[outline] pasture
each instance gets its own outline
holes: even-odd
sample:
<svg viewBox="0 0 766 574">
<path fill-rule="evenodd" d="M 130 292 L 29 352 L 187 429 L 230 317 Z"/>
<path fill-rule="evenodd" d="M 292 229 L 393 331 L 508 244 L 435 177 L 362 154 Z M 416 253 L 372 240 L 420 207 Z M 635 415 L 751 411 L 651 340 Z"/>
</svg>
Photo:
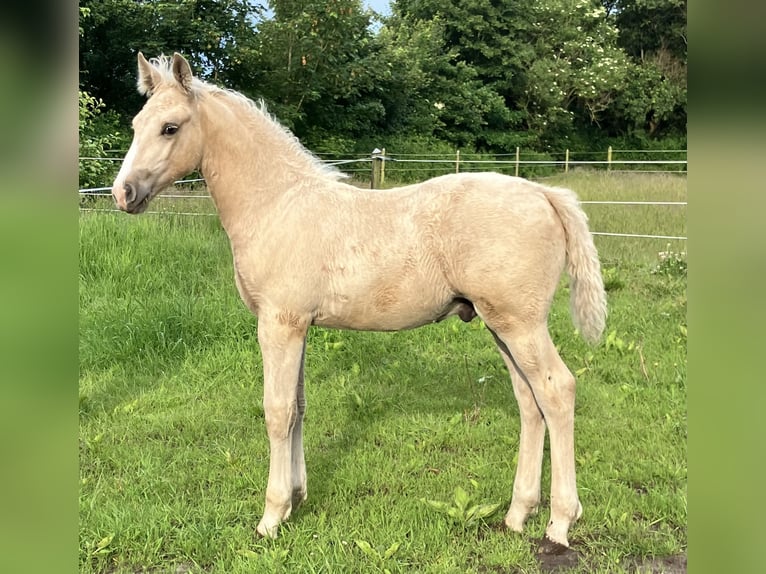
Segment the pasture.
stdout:
<svg viewBox="0 0 766 574">
<path fill-rule="evenodd" d="M 216 217 L 82 212 L 80 222 L 80 571 L 89 573 L 416 572 L 534 572 L 550 570 L 554 564 L 539 561 L 534 549 L 546 526 L 550 469 L 546 445 L 541 513 L 530 518 L 523 535 L 497 529 L 510 500 L 518 443 L 519 420 L 510 380 L 490 335 L 477 319 L 467 325 L 454 318 L 419 330 L 385 334 L 311 329 L 307 347 L 305 440 L 309 498 L 282 528 L 278 540 L 261 540 L 253 534 L 261 513 L 268 469 L 268 446 L 261 403 L 262 375 L 254 318 L 241 303 L 234 284 L 229 243 Z M 610 306 L 604 342 L 591 348 L 576 335 L 569 315 L 567 281 L 562 281 L 550 317 L 551 333 L 563 358 L 578 379 L 575 436 L 579 494 L 585 512 L 569 533 L 573 550 L 556 564 L 577 573 L 655 571 L 686 549 L 686 258 L 660 257 L 658 252 L 686 250 L 684 242 L 597 236 Z M 575 189 L 583 200 L 686 201 L 686 178 L 672 175 L 577 172 L 545 180 Z M 684 207 L 586 205 L 593 231 L 686 235 Z M 156 199 L 152 209 L 191 212 L 212 211 L 209 201 Z M 497 504 L 497 511 L 480 520 L 471 510 L 491 510 Z"/>
</svg>

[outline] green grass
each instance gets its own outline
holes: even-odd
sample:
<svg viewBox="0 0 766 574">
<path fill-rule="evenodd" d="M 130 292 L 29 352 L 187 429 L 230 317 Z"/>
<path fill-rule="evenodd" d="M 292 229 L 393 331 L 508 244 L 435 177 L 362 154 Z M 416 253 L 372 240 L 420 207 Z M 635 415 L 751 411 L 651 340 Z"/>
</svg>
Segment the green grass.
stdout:
<svg viewBox="0 0 766 574">
<path fill-rule="evenodd" d="M 543 533 L 548 515 L 549 465 L 546 445 L 543 511 L 530 519 L 524 535 L 494 529 L 509 504 L 518 446 L 519 419 L 508 376 L 489 334 L 478 321 L 468 324 L 453 320 L 414 331 L 384 334 L 311 329 L 307 353 L 305 442 L 310 497 L 281 530 L 277 541 L 257 539 L 253 533 L 262 509 L 268 466 L 268 445 L 261 406 L 262 372 L 256 340 L 256 321 L 239 300 L 234 284 L 228 242 L 215 217 L 83 213 L 80 219 L 80 571 L 104 573 L 171 573 L 178 569 L 209 573 L 296 572 L 538 572 L 534 543 Z M 590 348 L 573 333 L 564 280 L 550 317 L 551 331 L 565 361 L 577 375 L 576 452 L 579 491 L 585 514 L 569 533 L 580 559 L 576 572 L 620 572 L 647 558 L 686 551 L 686 276 L 675 272 L 653 273 L 667 242 L 598 238 L 604 256 L 610 308 L 606 341 Z M 670 176 L 600 176 L 576 173 L 553 183 L 573 187 L 584 200 L 617 193 L 621 199 L 685 199 L 685 180 Z M 611 216 L 591 214 L 591 221 L 643 233 L 653 224 L 669 235 L 684 229 L 683 211 L 637 217 L 627 209 Z M 455 521 L 421 499 L 455 504 L 455 488 L 463 488 L 476 504 L 500 504 L 500 509 L 484 523 Z"/>
</svg>

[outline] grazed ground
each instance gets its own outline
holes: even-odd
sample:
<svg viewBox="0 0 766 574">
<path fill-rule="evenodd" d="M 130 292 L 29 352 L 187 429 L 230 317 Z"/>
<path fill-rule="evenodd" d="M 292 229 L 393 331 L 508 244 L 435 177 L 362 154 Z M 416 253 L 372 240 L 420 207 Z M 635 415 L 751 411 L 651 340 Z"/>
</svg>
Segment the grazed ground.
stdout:
<svg viewBox="0 0 766 574">
<path fill-rule="evenodd" d="M 637 574 L 687 574 L 687 561 L 686 552 L 670 556 L 647 558 L 633 558 L 625 560 L 621 567 L 625 571 Z M 550 554 L 538 553 L 537 556 L 541 572 L 548 574 L 549 573 L 563 574 L 571 570 L 585 566 L 578 552 L 574 549 L 567 549 L 558 554 Z"/>
</svg>

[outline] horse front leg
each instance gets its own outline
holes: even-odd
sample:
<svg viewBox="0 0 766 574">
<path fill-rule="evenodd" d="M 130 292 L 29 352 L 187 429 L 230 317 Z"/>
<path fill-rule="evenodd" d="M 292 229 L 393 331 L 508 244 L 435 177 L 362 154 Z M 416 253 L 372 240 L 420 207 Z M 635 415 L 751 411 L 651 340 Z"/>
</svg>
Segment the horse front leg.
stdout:
<svg viewBox="0 0 766 574">
<path fill-rule="evenodd" d="M 298 394 L 308 322 L 291 313 L 282 311 L 274 313 L 261 313 L 259 317 L 258 338 L 263 359 L 264 373 L 264 390 L 263 401 L 266 425 L 270 446 L 269 478 L 266 491 L 264 515 L 257 527 L 257 532 L 264 537 L 276 538 L 279 524 L 291 516 L 295 479 L 305 481 L 305 469 L 303 478 L 294 477 L 294 445 L 295 430 L 300 414 Z"/>
</svg>

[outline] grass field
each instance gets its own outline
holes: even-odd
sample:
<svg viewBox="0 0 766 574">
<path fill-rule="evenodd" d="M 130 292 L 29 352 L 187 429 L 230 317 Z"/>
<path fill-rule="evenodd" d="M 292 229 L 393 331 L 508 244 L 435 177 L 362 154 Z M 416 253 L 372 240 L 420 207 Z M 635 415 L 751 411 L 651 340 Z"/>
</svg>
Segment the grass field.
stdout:
<svg viewBox="0 0 766 574">
<path fill-rule="evenodd" d="M 546 446 L 543 511 L 530 519 L 524 535 L 496 529 L 509 503 L 518 446 L 519 419 L 508 376 L 489 334 L 478 321 L 466 325 L 454 319 L 415 331 L 384 334 L 311 329 L 307 353 L 305 442 L 310 496 L 273 541 L 255 538 L 254 531 L 262 509 L 268 466 L 268 445 L 261 406 L 262 372 L 256 340 L 256 321 L 240 302 L 234 284 L 228 242 L 216 218 L 204 216 L 143 215 L 83 212 L 80 219 L 80 571 L 88 573 L 419 572 L 538 572 L 549 567 L 535 555 L 535 543 L 546 527 L 550 468 Z M 604 343 L 590 348 L 573 332 L 564 280 L 550 317 L 550 328 L 562 356 L 578 379 L 576 418 L 576 458 L 583 515 L 569 533 L 575 557 L 571 572 L 659 571 L 660 559 L 686 553 L 686 258 L 659 258 L 668 241 L 598 237 L 611 309 Z M 575 173 L 546 181 L 575 189 L 583 199 L 686 201 L 685 177 Z M 686 235 L 683 207 L 587 206 L 593 230 Z M 501 505 L 486 521 L 453 518 L 426 501 L 457 505 L 464 489 L 473 504 Z M 200 200 L 180 200 L 201 211 Z M 684 242 L 675 242 L 668 250 L 684 251 Z"/>
</svg>

